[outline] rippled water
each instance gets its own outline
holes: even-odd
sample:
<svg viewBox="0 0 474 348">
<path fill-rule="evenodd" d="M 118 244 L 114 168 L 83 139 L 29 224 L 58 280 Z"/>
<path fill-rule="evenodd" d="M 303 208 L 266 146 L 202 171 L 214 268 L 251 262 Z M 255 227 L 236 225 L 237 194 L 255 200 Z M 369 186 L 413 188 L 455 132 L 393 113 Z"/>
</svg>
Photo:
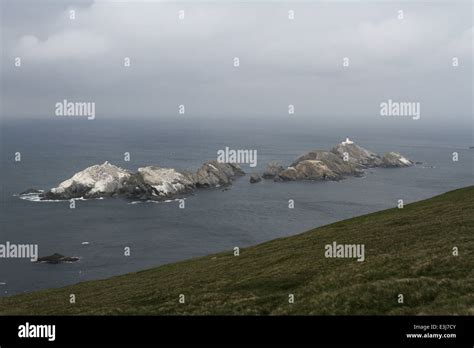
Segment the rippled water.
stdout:
<svg viewBox="0 0 474 348">
<path fill-rule="evenodd" d="M 236 246 L 243 247 L 279 237 L 299 233 L 311 228 L 354 216 L 395 206 L 400 197 L 407 203 L 426 198 L 457 188 L 473 184 L 473 154 L 470 130 L 438 131 L 420 128 L 394 129 L 390 127 L 376 129 L 337 127 L 327 128 L 320 123 L 247 121 L 236 123 L 197 120 L 184 123 L 179 121 L 168 122 L 148 120 L 139 122 L 125 121 L 46 120 L 6 122 L 2 125 L 2 147 L 0 243 L 38 243 L 40 256 L 57 253 L 80 257 L 80 262 L 58 265 L 36 264 L 24 259 L 0 259 L 0 296 L 58 286 L 135 271 L 188 258 L 231 249 Z M 179 209 L 176 201 L 137 204 L 120 199 L 78 200 L 75 209 L 69 209 L 69 202 L 38 202 L 21 199 L 16 194 L 28 188 L 48 189 L 86 167 L 106 161 L 133 170 L 145 165 L 169 166 L 184 169 L 195 169 L 208 160 L 215 159 L 217 150 L 228 146 L 235 149 L 258 149 L 258 172 L 269 160 L 279 160 L 288 165 L 300 154 L 313 149 L 328 149 L 347 136 L 353 138 L 358 144 L 380 153 L 392 150 L 425 164 L 403 169 L 370 169 L 363 178 L 350 178 L 337 182 L 305 182 L 275 183 L 269 180 L 250 185 L 248 175 L 238 179 L 229 190 L 217 189 L 202 190 L 186 197 L 186 209 Z M 123 162 L 123 152 L 131 152 L 131 162 Z M 21 151 L 22 162 L 13 162 L 13 155 Z M 295 200 L 295 209 L 288 209 L 288 199 Z M 124 247 L 131 247 L 131 256 L 124 257 Z M 451 154 L 459 152 L 459 162 L 453 162 Z M 254 169 L 243 166 L 249 174 Z"/>
</svg>

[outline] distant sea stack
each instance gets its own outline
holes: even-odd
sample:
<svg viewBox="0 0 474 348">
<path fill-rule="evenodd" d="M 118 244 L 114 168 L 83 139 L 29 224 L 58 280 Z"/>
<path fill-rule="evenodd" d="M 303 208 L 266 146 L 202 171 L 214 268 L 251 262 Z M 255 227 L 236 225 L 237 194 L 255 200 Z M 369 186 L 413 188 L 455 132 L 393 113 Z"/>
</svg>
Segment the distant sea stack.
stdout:
<svg viewBox="0 0 474 348">
<path fill-rule="evenodd" d="M 313 150 L 299 157 L 289 166 L 285 168 L 279 165 L 274 162 L 270 162 L 263 174 L 264 178 L 276 181 L 317 180 L 339 180 L 349 176 L 359 176 L 363 175 L 363 169 L 367 168 L 382 167 L 390 168 L 397 167 L 405 167 L 412 166 L 414 163 L 403 156 L 396 152 L 390 152 L 381 156 L 356 144 L 347 137 L 346 140 L 337 145 L 329 151 L 323 150 Z"/>
</svg>

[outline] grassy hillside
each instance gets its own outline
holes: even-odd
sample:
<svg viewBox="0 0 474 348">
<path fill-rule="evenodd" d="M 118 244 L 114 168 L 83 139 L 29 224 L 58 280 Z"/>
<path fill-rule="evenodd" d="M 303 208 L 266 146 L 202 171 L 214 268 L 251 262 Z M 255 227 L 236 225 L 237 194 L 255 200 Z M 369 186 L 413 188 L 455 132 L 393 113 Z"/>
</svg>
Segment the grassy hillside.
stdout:
<svg viewBox="0 0 474 348">
<path fill-rule="evenodd" d="M 388 315 L 421 314 L 474 314 L 474 186 L 457 190 L 423 201 L 407 205 L 402 209 L 391 209 L 343 221 L 315 229 L 296 236 L 278 239 L 249 248 L 241 249 L 240 256 L 234 256 L 232 251 L 216 254 L 104 280 L 86 282 L 70 286 L 0 299 L 0 314 L 146 314 L 285 314 L 352 315 L 377 314 Z M 332 259 L 324 257 L 325 245 L 333 242 L 365 244 L 365 262 L 358 262 L 354 259 Z M 76 294 L 76 304 L 69 304 L 69 294 Z M 295 304 L 288 303 L 288 294 L 295 294 Z M 178 303 L 179 294 L 185 294 L 185 304 Z M 398 294 L 404 294 L 404 304 L 397 303 Z M 453 246 L 459 247 L 459 256 L 453 256 Z"/>
</svg>

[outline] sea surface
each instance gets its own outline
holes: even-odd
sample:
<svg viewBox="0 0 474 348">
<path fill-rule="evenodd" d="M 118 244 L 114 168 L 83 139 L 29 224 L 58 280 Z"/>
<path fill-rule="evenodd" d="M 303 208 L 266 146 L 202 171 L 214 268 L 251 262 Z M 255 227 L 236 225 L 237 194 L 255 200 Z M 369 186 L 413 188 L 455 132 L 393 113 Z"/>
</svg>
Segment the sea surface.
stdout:
<svg viewBox="0 0 474 348">
<path fill-rule="evenodd" d="M 409 123 L 351 126 L 334 123 L 330 127 L 324 120 L 304 121 L 246 119 L 240 122 L 215 119 L 182 119 L 170 117 L 119 120 L 109 119 L 71 119 L 4 120 L 1 125 L 1 171 L 0 242 L 38 244 L 40 257 L 56 253 L 80 258 L 79 262 L 56 265 L 33 263 L 26 259 L 0 259 L 0 296 L 60 286 L 127 273 L 190 258 L 252 245 L 279 237 L 293 235 L 315 227 L 352 217 L 396 206 L 398 199 L 403 199 L 405 204 L 434 196 L 447 191 L 473 184 L 472 128 L 427 128 Z M 268 161 L 276 160 L 287 165 L 300 155 L 312 149 L 329 149 L 347 137 L 362 146 L 379 153 L 396 150 L 409 158 L 423 163 L 410 168 L 369 169 L 362 178 L 349 178 L 336 182 L 303 182 L 277 183 L 265 180 L 256 184 L 250 184 L 248 175 L 237 179 L 228 191 L 223 188 L 200 190 L 186 198 L 185 209 L 178 209 L 178 202 L 133 204 L 121 199 L 86 200 L 76 201 L 76 209 L 70 209 L 69 202 L 34 202 L 20 199 L 17 194 L 29 188 L 49 189 L 86 167 L 106 161 L 130 170 L 149 165 L 195 170 L 204 162 L 216 158 L 218 149 L 254 149 L 258 151 L 258 167 L 241 166 L 247 173 L 262 171 Z M 21 162 L 14 162 L 15 152 L 21 152 Z M 123 161 L 125 151 L 131 154 L 130 162 Z M 124 247 L 130 247 L 131 256 L 124 256 Z M 287 208 L 290 199 L 295 201 L 294 209 Z M 453 152 L 458 152 L 459 160 L 453 162 Z"/>
</svg>

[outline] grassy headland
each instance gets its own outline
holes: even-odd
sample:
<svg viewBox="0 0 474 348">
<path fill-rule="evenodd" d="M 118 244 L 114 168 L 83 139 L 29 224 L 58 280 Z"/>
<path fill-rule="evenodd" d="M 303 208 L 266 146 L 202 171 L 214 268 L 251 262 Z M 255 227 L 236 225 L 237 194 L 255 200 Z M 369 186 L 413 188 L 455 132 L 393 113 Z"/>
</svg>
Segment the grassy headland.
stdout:
<svg viewBox="0 0 474 348">
<path fill-rule="evenodd" d="M 474 185 L 409 205 L 401 209 L 395 208 L 346 220 L 314 229 L 298 235 L 275 240 L 240 250 L 240 256 L 234 256 L 233 250 L 102 280 L 85 282 L 70 286 L 18 295 L 0 299 L 0 315 L 32 314 L 37 315 L 152 315 L 156 314 L 227 315 L 231 314 L 248 315 L 295 315 L 367 315 L 474 314 Z M 325 245 L 334 243 L 365 244 L 365 261 L 359 262 L 355 259 L 325 257 Z M 76 304 L 69 304 L 70 293 L 76 295 Z M 179 302 L 179 294 L 185 294 L 185 304 Z M 404 303 L 398 303 L 398 294 L 404 294 Z M 453 256 L 453 247 L 459 248 L 459 256 Z M 289 294 L 294 294 L 294 304 L 288 302 Z"/>
</svg>

